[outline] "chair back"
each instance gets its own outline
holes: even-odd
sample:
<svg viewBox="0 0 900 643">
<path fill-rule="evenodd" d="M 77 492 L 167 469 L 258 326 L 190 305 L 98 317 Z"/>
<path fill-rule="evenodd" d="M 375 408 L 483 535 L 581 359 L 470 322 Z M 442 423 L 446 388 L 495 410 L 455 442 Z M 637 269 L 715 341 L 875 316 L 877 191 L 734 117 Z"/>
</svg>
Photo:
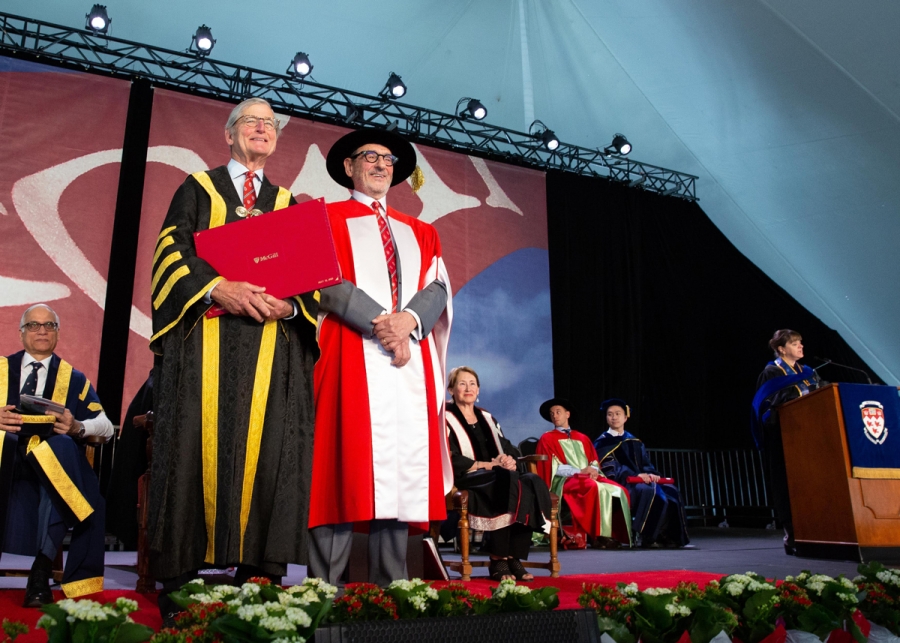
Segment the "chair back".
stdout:
<svg viewBox="0 0 900 643">
<path fill-rule="evenodd" d="M 538 442 L 538 438 L 533 437 L 529 437 L 522 441 L 518 444 L 518 448 L 522 456 L 535 455 Z"/>
</svg>

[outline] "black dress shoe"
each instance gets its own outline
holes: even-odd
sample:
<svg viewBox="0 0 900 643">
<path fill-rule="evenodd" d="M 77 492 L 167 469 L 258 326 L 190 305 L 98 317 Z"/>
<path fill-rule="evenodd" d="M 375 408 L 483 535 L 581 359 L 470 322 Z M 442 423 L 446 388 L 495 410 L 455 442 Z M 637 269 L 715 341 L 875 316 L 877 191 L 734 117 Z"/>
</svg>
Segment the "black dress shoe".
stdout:
<svg viewBox="0 0 900 643">
<path fill-rule="evenodd" d="M 27 582 L 23 606 L 27 608 L 38 608 L 46 604 L 54 602 L 49 582 L 52 573 L 42 569 L 32 569 Z"/>
</svg>

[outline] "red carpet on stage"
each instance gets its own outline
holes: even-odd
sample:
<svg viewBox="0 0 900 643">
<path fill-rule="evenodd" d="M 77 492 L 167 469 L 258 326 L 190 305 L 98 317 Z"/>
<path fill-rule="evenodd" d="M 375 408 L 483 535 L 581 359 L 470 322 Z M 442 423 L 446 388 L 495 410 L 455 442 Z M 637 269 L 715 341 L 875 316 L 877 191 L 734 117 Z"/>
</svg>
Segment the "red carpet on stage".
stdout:
<svg viewBox="0 0 900 643">
<path fill-rule="evenodd" d="M 584 583 L 597 583 L 613 586 L 618 582 L 637 583 L 640 589 L 651 587 L 673 587 L 682 581 L 695 582 L 704 587 L 709 581 L 721 578 L 722 574 L 675 570 L 593 575 L 570 575 L 557 578 L 539 577 L 525 586 L 536 588 L 550 586 L 560 588 L 560 609 L 578 608 L 577 599 Z M 24 589 L 14 590 L 0 590 L 0 616 L 24 622 L 31 630 L 28 634 L 17 638 L 17 643 L 43 643 L 47 641 L 46 632 L 33 628 L 42 613 L 38 610 L 22 608 L 21 604 L 24 598 Z M 122 596 L 138 601 L 139 610 L 131 616 L 136 621 L 158 630 L 161 626 L 161 621 L 156 602 L 156 594 L 145 595 L 132 591 L 110 591 L 86 597 L 102 603 L 111 602 Z M 477 579 L 466 583 L 471 591 L 490 596 L 490 588 L 496 587 L 498 583 L 484 579 Z M 63 599 L 62 593 L 57 591 L 53 593 L 56 600 Z M 436 588 L 447 583 L 435 583 Z"/>
</svg>

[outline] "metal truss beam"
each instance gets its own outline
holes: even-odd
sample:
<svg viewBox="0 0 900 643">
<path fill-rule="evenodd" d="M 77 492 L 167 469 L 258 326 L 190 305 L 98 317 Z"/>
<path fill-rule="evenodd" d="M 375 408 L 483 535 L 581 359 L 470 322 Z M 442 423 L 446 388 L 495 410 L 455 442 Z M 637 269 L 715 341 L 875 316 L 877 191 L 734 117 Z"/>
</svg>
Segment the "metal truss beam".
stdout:
<svg viewBox="0 0 900 643">
<path fill-rule="evenodd" d="M 126 79 L 145 78 L 160 87 L 185 91 L 236 102 L 252 96 L 266 98 L 278 112 L 349 126 L 388 127 L 413 140 L 491 159 L 547 170 L 554 170 L 607 178 L 649 191 L 696 201 L 696 176 L 652 165 L 603 151 L 563 143 L 553 152 L 547 151 L 537 139 L 529 134 L 457 116 L 334 87 L 199 56 L 192 53 L 169 50 L 7 14 L 0 12 L 0 53 L 21 56 Z"/>
</svg>

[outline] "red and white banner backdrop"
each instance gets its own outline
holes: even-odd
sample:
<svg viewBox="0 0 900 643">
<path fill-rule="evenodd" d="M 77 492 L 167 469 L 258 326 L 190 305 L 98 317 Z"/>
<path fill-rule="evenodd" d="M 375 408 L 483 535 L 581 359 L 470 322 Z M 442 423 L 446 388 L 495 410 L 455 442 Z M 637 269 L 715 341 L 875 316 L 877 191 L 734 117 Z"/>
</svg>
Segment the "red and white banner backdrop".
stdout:
<svg viewBox="0 0 900 643">
<path fill-rule="evenodd" d="M 117 189 L 130 83 L 0 57 L 0 192 L 0 354 L 7 355 L 22 349 L 18 329 L 23 311 L 33 303 L 46 302 L 61 316 L 61 330 L 57 353 L 96 382 Z"/>
<path fill-rule="evenodd" d="M 415 194 L 407 181 L 391 189 L 388 203 L 401 211 L 434 224 L 439 231 L 454 293 L 459 293 L 467 283 L 502 258 L 524 248 L 542 249 L 546 277 L 546 203 L 544 173 L 417 145 L 418 164 L 425 175 L 425 185 Z M 153 249 L 172 196 L 187 174 L 226 164 L 230 157 L 223 130 L 232 105 L 162 90 L 155 91 L 137 263 L 127 372 L 123 402 L 124 409 L 143 381 L 153 363 L 147 343 L 151 334 L 150 311 L 151 266 Z M 328 202 L 348 199 L 349 192 L 332 181 L 325 170 L 325 156 L 332 143 L 349 130 L 343 128 L 278 115 L 284 126 L 275 153 L 266 164 L 265 173 L 271 182 L 289 188 L 299 201 L 322 197 Z M 549 309 L 543 334 L 549 347 Z M 550 360 L 540 365 L 550 378 Z M 467 314 L 466 308 L 454 310 L 457 319 Z M 451 334 L 451 354 L 453 342 L 464 341 Z"/>
</svg>

